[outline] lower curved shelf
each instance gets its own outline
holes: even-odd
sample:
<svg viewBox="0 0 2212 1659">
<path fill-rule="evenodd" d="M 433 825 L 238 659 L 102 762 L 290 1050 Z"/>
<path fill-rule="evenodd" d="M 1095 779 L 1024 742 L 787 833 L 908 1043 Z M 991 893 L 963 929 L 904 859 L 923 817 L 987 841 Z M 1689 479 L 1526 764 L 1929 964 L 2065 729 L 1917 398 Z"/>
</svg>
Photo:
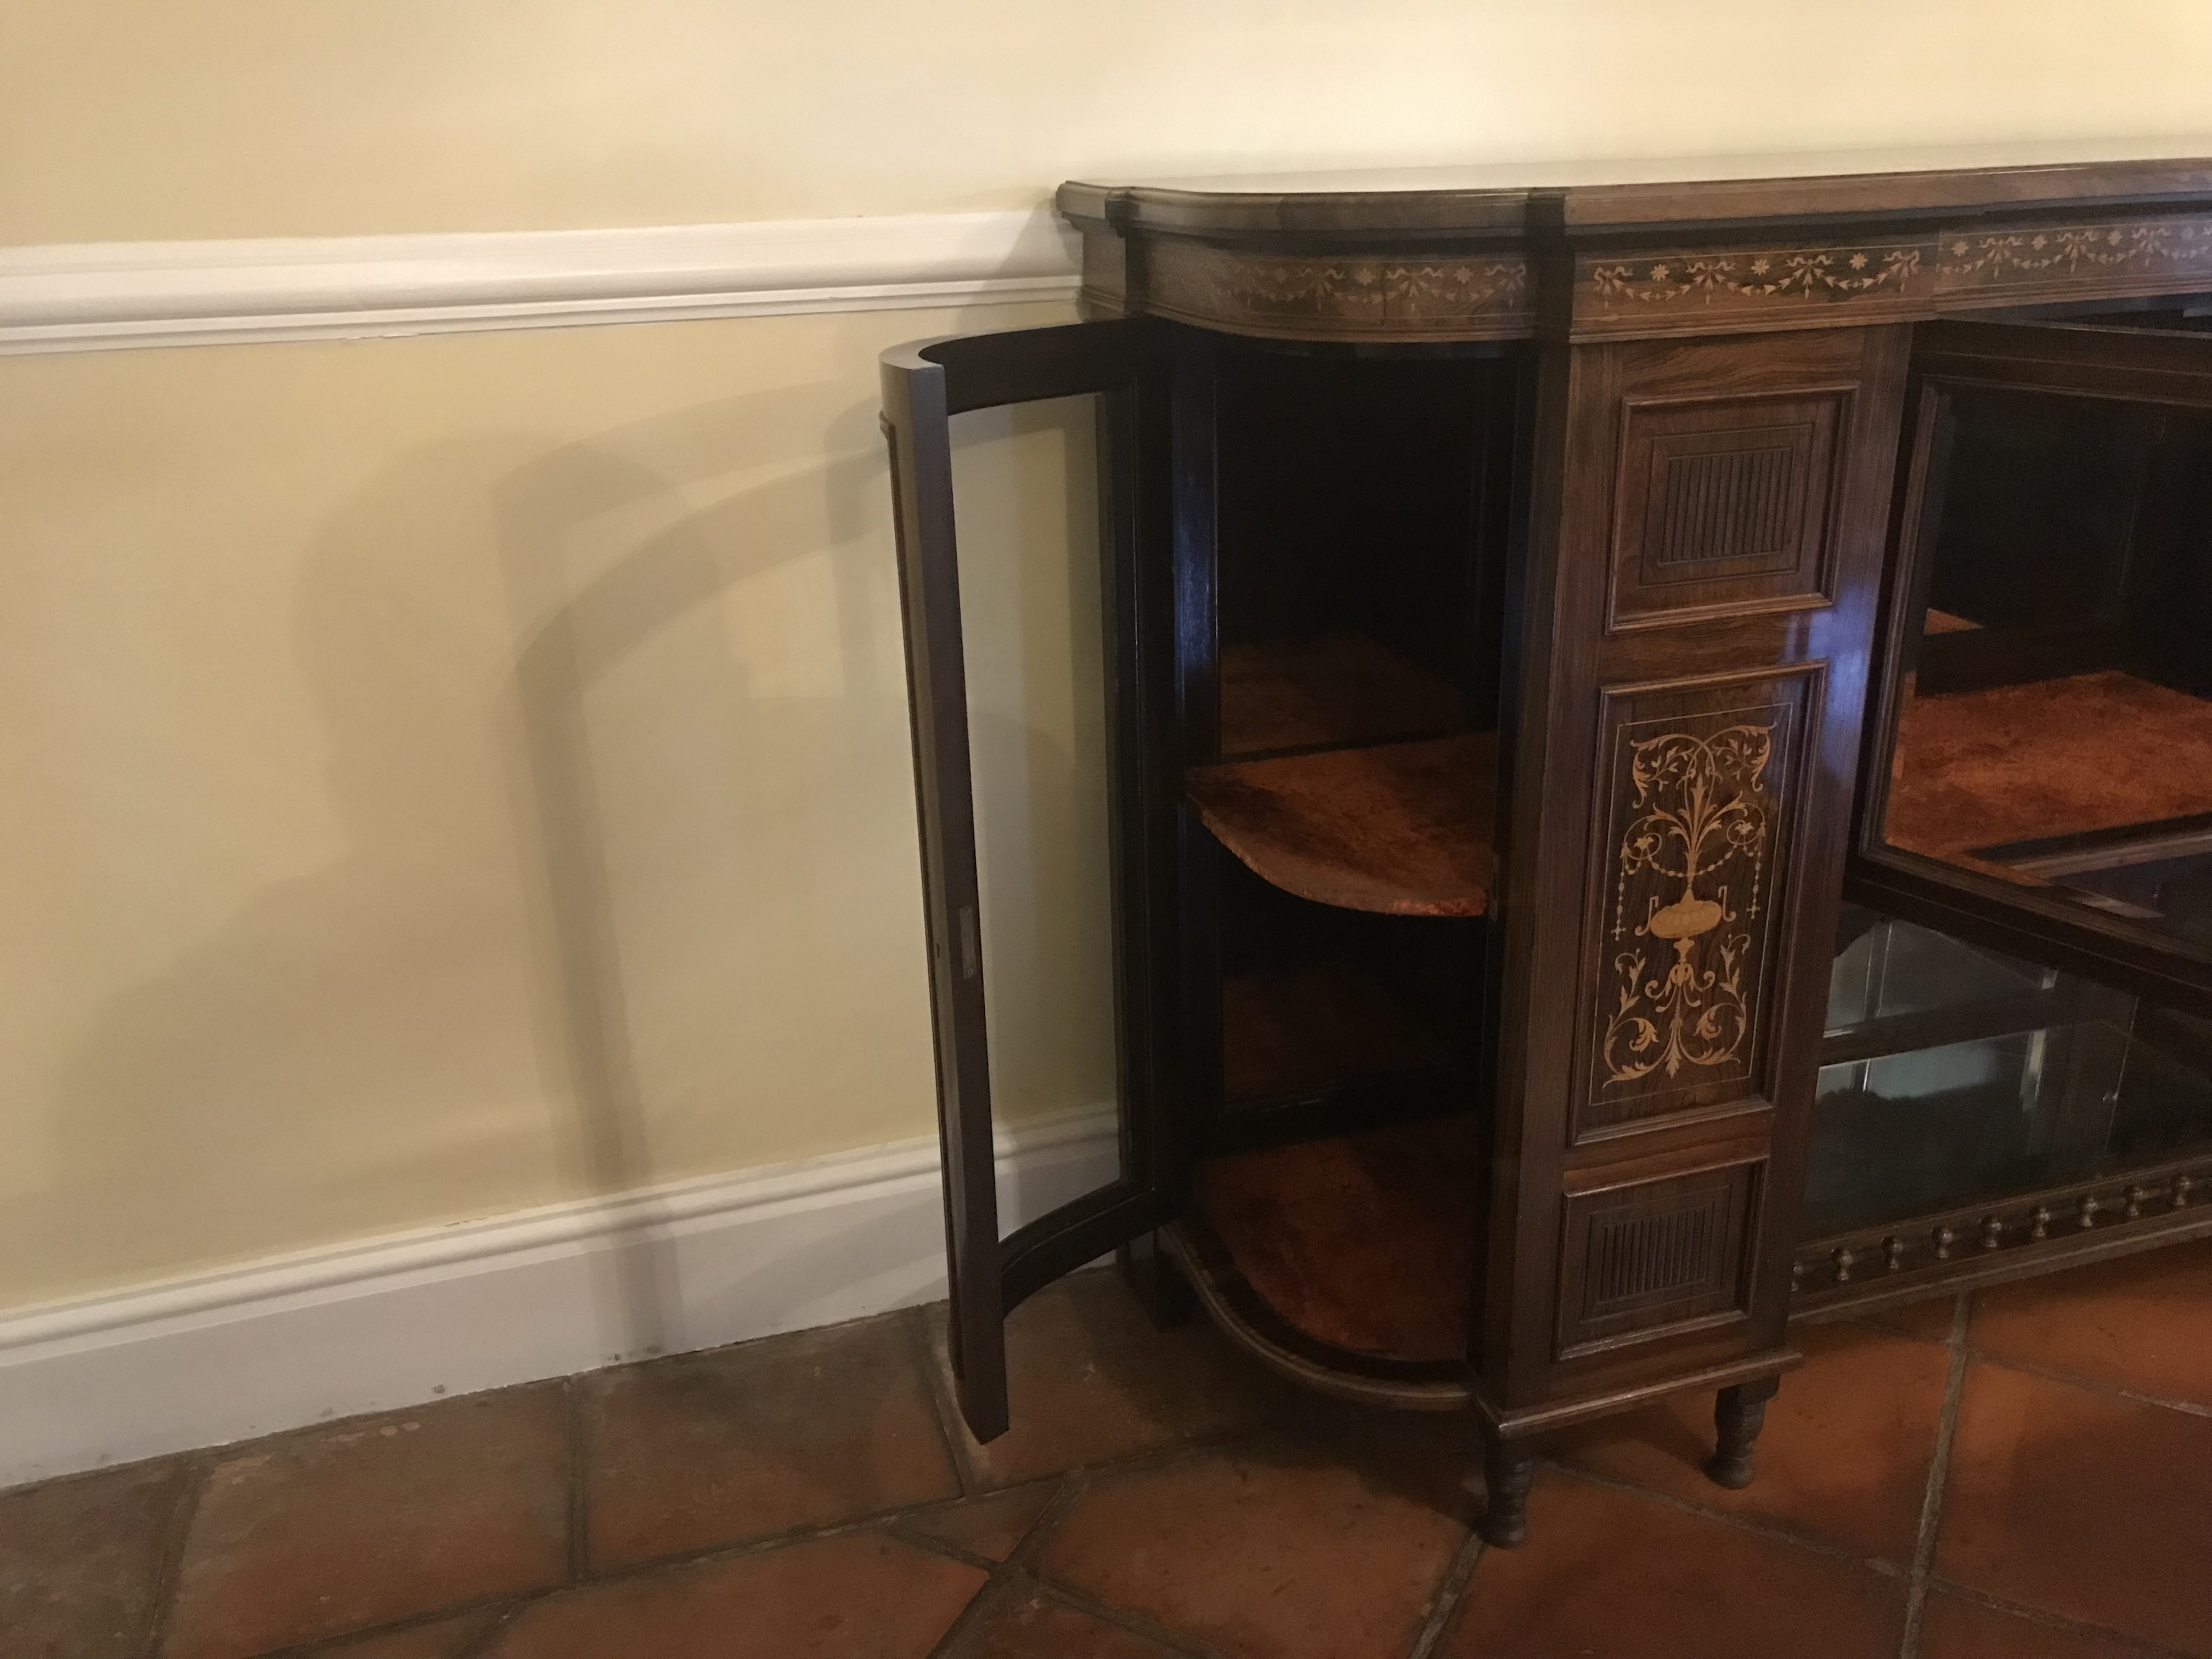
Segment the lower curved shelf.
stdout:
<svg viewBox="0 0 2212 1659">
<path fill-rule="evenodd" d="M 1478 1228 L 1474 1125 L 1463 1118 L 1413 1124 L 1352 1136 L 1308 1141 L 1212 1161 L 1200 1169 L 1193 1208 L 1165 1232 L 1165 1243 L 1215 1323 L 1266 1365 L 1309 1387 L 1342 1398 L 1410 1409 L 1462 1410 L 1473 1399 L 1470 1364 Z"/>
</svg>

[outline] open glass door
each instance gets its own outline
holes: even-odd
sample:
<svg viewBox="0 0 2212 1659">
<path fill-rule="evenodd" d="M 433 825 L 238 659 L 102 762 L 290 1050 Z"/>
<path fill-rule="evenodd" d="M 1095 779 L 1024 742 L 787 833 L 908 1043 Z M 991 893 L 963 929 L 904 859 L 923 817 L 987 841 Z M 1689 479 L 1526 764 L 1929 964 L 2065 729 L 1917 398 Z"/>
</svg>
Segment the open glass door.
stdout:
<svg viewBox="0 0 2212 1659">
<path fill-rule="evenodd" d="M 947 1243 L 950 1354 L 963 1415 L 980 1440 L 1003 1433 L 1009 1421 L 1002 1319 L 1029 1293 L 1170 1218 L 1185 1179 L 1167 1054 L 1174 1040 L 1178 772 L 1173 762 L 1175 518 L 1171 509 L 1170 328 L 1152 319 L 1123 319 L 915 343 L 883 356 L 884 422 L 890 447 L 929 947 Z M 1104 741 L 1121 1163 L 1119 1177 L 1000 1237 L 985 964 L 987 925 L 979 878 L 976 767 L 955 510 L 952 416 L 972 411 L 1079 397 L 1092 399 L 1099 444 L 1100 672 L 1105 685 Z"/>
<path fill-rule="evenodd" d="M 1916 398 L 1878 717 L 1869 728 L 1852 896 L 1893 915 L 2099 979 L 2176 1009 L 2212 1012 L 2212 337 L 2179 305 L 2167 313 L 2062 323 L 1940 324 L 1922 329 L 1916 347 Z"/>
</svg>

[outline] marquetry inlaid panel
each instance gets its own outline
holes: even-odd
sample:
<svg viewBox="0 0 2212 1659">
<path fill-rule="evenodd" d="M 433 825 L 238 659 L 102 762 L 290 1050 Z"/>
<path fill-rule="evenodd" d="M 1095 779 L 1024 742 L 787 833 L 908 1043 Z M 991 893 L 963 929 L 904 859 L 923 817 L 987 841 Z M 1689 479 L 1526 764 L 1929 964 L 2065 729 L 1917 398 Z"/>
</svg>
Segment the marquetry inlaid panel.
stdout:
<svg viewBox="0 0 2212 1659">
<path fill-rule="evenodd" d="M 1936 291 L 1936 244 L 1917 239 L 1845 244 L 1712 248 L 1633 255 L 1578 255 L 1574 266 L 1573 319 L 1577 334 L 1593 335 L 1784 328 L 1880 322 L 1928 313 Z"/>
<path fill-rule="evenodd" d="M 1404 339 L 1505 339 L 1526 335 L 1534 325 L 1528 264 L 1520 252 L 1397 258 L 1314 256 L 1224 248 L 1164 240 L 1148 246 L 1144 283 L 1146 309 L 1178 319 L 1240 332 L 1291 337 L 1342 338 L 1376 333 Z"/>
<path fill-rule="evenodd" d="M 1601 811 L 1584 937 L 1585 1020 L 1574 1138 L 1762 1094 L 1777 968 L 1780 906 L 1818 669 L 1680 689 L 1660 687 L 1606 695 L 1598 769 Z"/>
<path fill-rule="evenodd" d="M 1996 305 L 2212 287 L 2212 224 L 2197 218 L 2171 216 L 2075 222 L 2063 225 L 1991 226 L 1948 232 L 1938 241 L 1935 276 L 1940 299 Z"/>
<path fill-rule="evenodd" d="M 1629 254 L 1583 253 L 1574 266 L 1573 329 L 1578 337 L 1662 334 L 1847 325 L 1911 319 L 1989 306 L 2088 300 L 2212 288 L 2212 223 L 2195 216 L 2136 215 L 2054 224 L 1981 223 L 1903 239 L 1815 246 L 1717 246 Z"/>
<path fill-rule="evenodd" d="M 1614 522 L 1610 623 L 1616 629 L 1735 613 L 1807 607 L 1830 602 L 1832 582 L 1829 556 L 1838 444 L 1848 426 L 1848 392 L 1630 404 L 1625 409 Z"/>
<path fill-rule="evenodd" d="M 1560 1358 L 1628 1336 L 1663 1334 L 1669 1327 L 1742 1308 L 1746 1301 L 1751 1220 L 1756 1201 L 1759 1164 L 1747 1162 L 1672 1178 L 1571 1195 L 1566 1205 L 1558 1338 Z"/>
</svg>

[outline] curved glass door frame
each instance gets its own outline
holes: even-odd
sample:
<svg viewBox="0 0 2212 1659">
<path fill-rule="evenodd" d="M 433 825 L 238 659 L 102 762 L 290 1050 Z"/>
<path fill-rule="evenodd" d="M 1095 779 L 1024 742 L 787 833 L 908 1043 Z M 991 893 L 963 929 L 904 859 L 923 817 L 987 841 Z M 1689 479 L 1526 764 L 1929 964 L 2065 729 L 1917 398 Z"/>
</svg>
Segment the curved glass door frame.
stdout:
<svg viewBox="0 0 2212 1659">
<path fill-rule="evenodd" d="M 1979 393 L 2016 394 L 2100 404 L 2118 420 L 2122 411 L 2203 411 L 2212 431 L 2212 334 L 2079 325 L 1949 323 L 1924 326 L 1917 338 L 1893 536 L 1893 552 L 1871 712 L 1863 753 L 1855 849 L 1846 890 L 1852 899 L 2000 950 L 2119 984 L 2161 1003 L 2212 1013 L 2212 945 L 2041 889 L 1894 844 L 1887 839 L 1901 719 L 1912 701 L 1927 625 L 1937 538 L 1954 485 L 1960 398 Z M 2206 514 L 2203 560 L 2212 564 L 2212 511 Z"/>
</svg>

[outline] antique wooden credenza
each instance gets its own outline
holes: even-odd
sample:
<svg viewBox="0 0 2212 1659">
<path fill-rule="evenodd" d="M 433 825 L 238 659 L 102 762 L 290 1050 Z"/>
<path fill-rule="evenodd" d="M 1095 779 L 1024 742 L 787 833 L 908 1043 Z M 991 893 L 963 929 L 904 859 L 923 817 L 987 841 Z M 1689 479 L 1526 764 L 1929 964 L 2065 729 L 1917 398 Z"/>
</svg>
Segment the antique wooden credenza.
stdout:
<svg viewBox="0 0 2212 1659">
<path fill-rule="evenodd" d="M 1948 1291 L 2212 1231 L 2212 163 L 2135 149 L 2084 158 L 2045 151 L 1801 158 L 1061 188 L 1084 246 L 1085 323 L 920 343 L 885 356 L 943 1118 L 954 1370 L 976 1434 L 1005 1427 L 1004 1314 L 1051 1279 L 1114 1249 L 1162 1319 L 1198 1304 L 1271 1365 L 1347 1397 L 1479 1413 L 1488 1434 L 1486 1538 L 1517 1542 L 1538 1434 L 1674 1389 L 1718 1391 L 1715 1480 L 1741 1485 L 1796 1319 Z M 998 1221 L 951 426 L 963 411 L 1085 394 L 1097 407 L 1122 1176 L 1002 1239 Z"/>
</svg>

